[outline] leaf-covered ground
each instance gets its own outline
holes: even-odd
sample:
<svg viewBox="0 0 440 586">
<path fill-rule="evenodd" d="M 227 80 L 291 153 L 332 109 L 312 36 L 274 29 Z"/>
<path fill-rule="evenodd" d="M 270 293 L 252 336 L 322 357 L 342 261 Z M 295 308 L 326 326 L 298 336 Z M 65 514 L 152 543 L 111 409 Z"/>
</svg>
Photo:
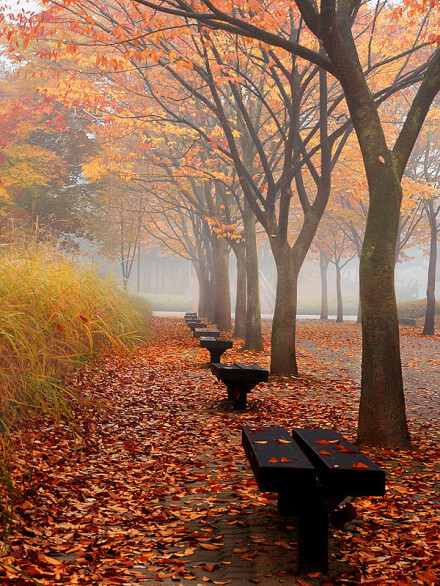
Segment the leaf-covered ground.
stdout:
<svg viewBox="0 0 440 586">
<path fill-rule="evenodd" d="M 74 384 L 87 401 L 71 425 L 39 421 L 16 433 L 14 445 L 20 472 L 26 471 L 24 496 L 15 511 L 13 532 L 0 571 L 0 584 L 22 586 L 37 582 L 44 585 L 231 584 L 290 584 L 440 584 L 440 440 L 438 378 L 438 338 L 423 339 L 404 330 L 404 372 L 409 378 L 407 396 L 414 451 L 408 452 L 370 450 L 370 456 L 387 470 L 386 497 L 356 499 L 357 518 L 342 530 L 331 530 L 329 577 L 313 571 L 296 577 L 296 519 L 278 517 L 275 511 L 275 495 L 259 493 L 241 446 L 241 424 L 334 428 L 354 442 L 359 392 L 357 366 L 359 362 L 360 336 L 359 326 L 304 322 L 299 327 L 299 367 L 313 378 L 271 380 L 250 393 L 246 412 L 233 411 L 226 399 L 225 388 L 205 368 L 209 355 L 188 332 L 182 318 L 155 318 L 156 339 L 129 362 L 108 355 L 102 362 L 100 372 L 84 370 Z M 240 353 L 238 341 L 224 359 L 269 363 L 269 353 Z"/>
</svg>

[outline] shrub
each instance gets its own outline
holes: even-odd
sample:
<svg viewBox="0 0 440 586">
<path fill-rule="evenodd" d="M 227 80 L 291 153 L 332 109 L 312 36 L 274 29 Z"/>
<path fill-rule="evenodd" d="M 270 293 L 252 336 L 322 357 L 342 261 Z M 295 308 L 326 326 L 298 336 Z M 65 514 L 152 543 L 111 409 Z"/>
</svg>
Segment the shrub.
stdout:
<svg viewBox="0 0 440 586">
<path fill-rule="evenodd" d="M 127 348 L 134 340 L 147 335 L 150 310 L 146 301 L 142 309 L 118 288 L 114 280 L 99 278 L 93 270 L 53 249 L 45 248 L 37 253 L 10 251 L 0 258 L 0 424 L 4 431 L 14 419 L 29 411 L 46 412 L 57 415 L 66 410 L 68 401 L 66 392 L 61 383 L 63 376 L 74 368 L 79 362 L 96 356 L 104 345 L 116 348 Z"/>
<path fill-rule="evenodd" d="M 421 300 L 417 300 L 402 302 L 397 305 L 398 309 L 398 313 L 399 317 L 406 318 L 424 318 L 426 310 L 426 298 Z M 436 302 L 436 315 L 440 315 L 440 302 Z"/>
<path fill-rule="evenodd" d="M 321 301 L 320 297 L 303 297 L 298 299 L 298 315 L 319 315 L 321 310 Z M 343 311 L 344 315 L 357 315 L 359 298 L 355 295 L 343 296 Z M 328 297 L 329 315 L 336 315 L 337 309 L 337 302 L 336 297 Z"/>
</svg>

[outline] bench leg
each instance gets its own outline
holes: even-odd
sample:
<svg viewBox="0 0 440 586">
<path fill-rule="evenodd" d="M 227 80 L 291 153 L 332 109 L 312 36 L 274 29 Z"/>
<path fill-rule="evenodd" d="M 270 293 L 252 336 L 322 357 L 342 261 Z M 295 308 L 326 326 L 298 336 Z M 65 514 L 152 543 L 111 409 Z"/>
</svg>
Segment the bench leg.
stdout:
<svg viewBox="0 0 440 586">
<path fill-rule="evenodd" d="M 328 570 L 328 511 L 321 499 L 317 498 L 300 503 L 298 516 L 299 522 L 298 533 L 299 531 L 298 546 L 299 554 L 298 558 L 300 571 L 308 567 L 318 568 L 325 574 Z"/>
<path fill-rule="evenodd" d="M 233 400 L 234 396 L 234 385 L 228 385 L 227 383 L 227 396 L 228 400 Z"/>
<path fill-rule="evenodd" d="M 223 354 L 225 350 L 220 349 L 216 348 L 212 348 L 214 349 L 210 349 L 211 360 L 209 360 L 213 363 L 220 363 L 221 359 L 221 355 Z"/>
<path fill-rule="evenodd" d="M 297 516 L 298 512 L 298 506 L 294 505 L 294 500 L 292 496 L 292 492 L 279 491 L 277 501 L 277 512 L 282 516 L 293 516 L 291 515 Z"/>
<path fill-rule="evenodd" d="M 246 405 L 247 395 L 246 389 L 236 387 L 234 391 L 233 400 L 233 408 L 236 409 L 244 410 L 246 409 Z"/>
</svg>

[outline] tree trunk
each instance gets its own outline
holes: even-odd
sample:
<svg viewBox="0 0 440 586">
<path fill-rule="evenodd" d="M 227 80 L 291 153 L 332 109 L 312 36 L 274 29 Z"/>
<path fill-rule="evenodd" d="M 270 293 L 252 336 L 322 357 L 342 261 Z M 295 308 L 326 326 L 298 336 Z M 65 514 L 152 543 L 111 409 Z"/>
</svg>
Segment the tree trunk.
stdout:
<svg viewBox="0 0 440 586">
<path fill-rule="evenodd" d="M 393 169 L 388 172 L 382 168 L 382 173 L 372 172 L 369 178 L 370 188 L 370 205 L 360 263 L 360 295 L 362 315 L 362 390 L 360 403 L 358 429 L 358 443 L 363 444 L 404 448 L 410 446 L 409 435 L 406 419 L 400 353 L 397 306 L 395 297 L 394 278 L 395 251 L 398 228 L 401 193 L 400 183 Z M 377 180 L 370 179 L 375 173 Z"/>
<path fill-rule="evenodd" d="M 246 258 L 244 249 L 242 245 L 238 243 L 232 246 L 232 247 L 236 256 L 237 264 L 237 287 L 235 311 L 235 319 L 233 337 L 236 338 L 244 338 L 246 331 Z"/>
<path fill-rule="evenodd" d="M 327 273 L 329 264 L 329 260 L 326 255 L 325 256 L 321 250 L 320 253 L 320 265 L 321 287 L 321 305 L 320 320 L 328 320 L 328 292 Z"/>
<path fill-rule="evenodd" d="M 277 284 L 275 308 L 272 328 L 271 347 L 271 374 L 289 374 L 298 375 L 298 370 L 296 358 L 296 322 L 297 300 L 297 286 L 299 271 L 295 269 L 293 259 L 289 249 L 286 246 L 284 252 L 276 257 L 277 270 Z"/>
<path fill-rule="evenodd" d="M 256 239 L 256 221 L 253 213 L 245 201 L 245 211 L 243 215 L 245 240 L 246 256 L 247 292 L 246 325 L 246 330 L 245 341 L 243 349 L 259 351 L 263 349 L 261 325 L 261 314 L 259 284 L 258 261 L 258 255 Z"/>
<path fill-rule="evenodd" d="M 341 285 L 341 269 L 339 265 L 335 265 L 336 275 L 336 282 L 337 304 L 337 310 L 336 323 L 343 323 L 343 305 Z"/>
<path fill-rule="evenodd" d="M 232 328 L 231 311 L 231 302 L 229 272 L 229 249 L 228 244 L 225 238 L 219 238 L 213 237 L 212 241 L 213 257 L 213 266 L 215 274 L 215 297 L 214 322 L 220 331 L 228 331 Z"/>
<path fill-rule="evenodd" d="M 198 282 L 199 293 L 198 310 L 198 315 L 201 317 L 207 317 L 209 312 L 209 300 L 211 296 L 209 274 L 206 266 L 201 263 L 194 263 L 194 266 Z"/>
<path fill-rule="evenodd" d="M 428 217 L 430 225 L 430 249 L 427 284 L 427 300 L 424 326 L 422 335 L 434 335 L 435 331 L 435 286 L 436 274 L 437 252 L 437 224 L 432 202 L 430 200 L 425 207 Z"/>
</svg>

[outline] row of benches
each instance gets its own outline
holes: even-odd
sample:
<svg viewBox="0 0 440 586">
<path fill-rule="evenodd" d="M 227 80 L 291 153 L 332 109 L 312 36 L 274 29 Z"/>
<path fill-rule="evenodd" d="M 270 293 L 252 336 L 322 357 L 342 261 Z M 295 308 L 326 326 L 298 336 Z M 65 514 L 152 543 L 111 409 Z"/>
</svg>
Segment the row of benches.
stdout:
<svg viewBox="0 0 440 586">
<path fill-rule="evenodd" d="M 385 492 L 385 471 L 333 430 L 323 429 L 293 429 L 292 433 L 281 427 L 242 426 L 242 428 L 242 444 L 260 491 L 277 493 L 278 512 L 282 515 L 295 516 L 298 520 L 298 572 L 306 571 L 310 568 L 318 568 L 326 574 L 328 570 L 328 549 L 329 521 L 342 525 L 341 521 L 351 520 L 356 515 L 350 501 L 352 497 L 367 496 L 382 496 Z M 211 351 L 211 370 L 228 387 L 228 396 L 237 408 L 246 408 L 246 393 L 261 380 L 268 380 L 268 371 L 256 365 L 237 363 L 230 365 L 212 362 L 213 355 Z M 211 341 L 207 348 L 218 348 L 212 340 L 222 340 L 214 336 L 200 338 Z M 219 360 L 225 350 L 214 356 Z M 191 314 L 191 319 L 196 318 L 198 314 Z M 260 371 L 267 373 L 263 376 Z"/>
<path fill-rule="evenodd" d="M 232 348 L 233 344 L 232 340 L 220 338 L 220 333 L 218 329 L 208 328 L 207 324 L 198 319 L 196 313 L 192 312 L 185 314 L 185 320 L 188 326 L 194 333 L 194 337 L 199 337 L 201 346 L 207 349 L 210 353 L 210 358 L 211 372 L 222 382 L 226 385 L 228 399 L 232 400 L 234 409 L 246 409 L 247 395 L 255 386 L 261 382 L 267 382 L 269 375 L 269 371 L 256 364 L 251 364 L 236 362 L 233 364 L 227 364 L 221 363 L 221 356 L 228 349 Z"/>
</svg>

